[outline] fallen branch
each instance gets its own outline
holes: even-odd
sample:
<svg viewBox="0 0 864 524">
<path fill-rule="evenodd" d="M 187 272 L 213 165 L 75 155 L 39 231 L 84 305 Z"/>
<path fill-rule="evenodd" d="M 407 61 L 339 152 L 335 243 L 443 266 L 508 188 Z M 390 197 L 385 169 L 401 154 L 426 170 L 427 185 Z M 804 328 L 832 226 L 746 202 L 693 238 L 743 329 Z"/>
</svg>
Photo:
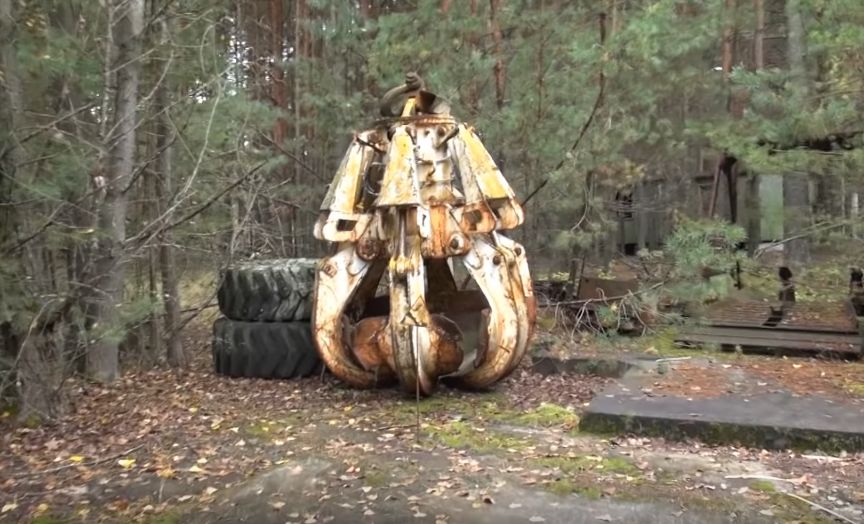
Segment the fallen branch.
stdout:
<svg viewBox="0 0 864 524">
<path fill-rule="evenodd" d="M 652 291 L 661 287 L 667 283 L 665 282 L 659 282 L 649 287 L 630 292 L 626 294 L 615 296 L 599 298 L 591 298 L 551 302 L 539 304 L 540 307 L 577 306 L 586 306 L 592 303 L 608 304 L 610 302 L 615 302 L 633 296 L 637 296 Z"/>
<path fill-rule="evenodd" d="M 850 225 L 853 225 L 859 221 L 856 220 L 845 220 L 831 224 L 817 224 L 810 229 L 800 233 L 769 244 L 756 250 L 754 254 L 754 259 L 759 257 L 769 250 L 776 247 L 780 246 L 792 241 L 797 240 L 811 236 L 815 234 L 824 232 Z"/>
<path fill-rule="evenodd" d="M 833 462 L 842 461 L 846 459 L 838 457 L 827 456 L 819 455 L 813 455 L 805 454 L 800 456 L 803 458 L 813 460 L 829 462 Z"/>
<path fill-rule="evenodd" d="M 687 357 L 673 357 L 661 358 L 654 361 L 656 362 L 674 362 L 690 360 L 693 358 L 689 356 L 685 356 Z M 725 477 L 728 478 L 733 478 L 731 477 Z M 740 477 L 743 478 L 745 477 Z"/>
<path fill-rule="evenodd" d="M 800 501 L 806 503 L 812 507 L 820 510 L 834 517 L 850 524 L 862 524 L 859 522 L 857 522 L 839 513 L 817 503 L 811 501 L 805 498 L 792 493 L 783 492 L 788 496 Z"/>
<path fill-rule="evenodd" d="M 728 475 L 723 478 L 728 479 L 756 480 L 763 480 L 781 482 L 789 483 L 797 485 L 804 482 L 804 478 L 792 479 L 786 479 L 770 476 L 762 475 L 744 474 L 742 475 Z"/>
<path fill-rule="evenodd" d="M 67 464 L 57 467 L 45 470 L 41 470 L 22 474 L 15 477 L 17 479 L 47 474 L 55 473 L 67 469 L 80 466 L 87 467 L 97 465 L 114 460 L 132 453 L 144 447 L 144 444 L 140 444 L 123 452 L 90 462 L 75 463 Z"/>
</svg>

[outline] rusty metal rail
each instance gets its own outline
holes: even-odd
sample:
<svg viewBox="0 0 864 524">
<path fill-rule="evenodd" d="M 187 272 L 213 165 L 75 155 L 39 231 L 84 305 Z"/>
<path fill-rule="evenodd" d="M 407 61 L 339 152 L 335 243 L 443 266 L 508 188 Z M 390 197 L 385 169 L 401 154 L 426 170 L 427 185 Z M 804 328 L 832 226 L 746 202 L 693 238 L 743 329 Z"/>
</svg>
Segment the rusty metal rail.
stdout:
<svg viewBox="0 0 864 524">
<path fill-rule="evenodd" d="M 701 325 L 683 328 L 676 339 L 679 344 L 690 345 L 717 344 L 726 349 L 733 348 L 769 350 L 813 354 L 839 354 L 860 356 L 862 352 L 862 338 L 854 308 L 848 301 L 840 302 L 771 304 L 766 302 L 738 300 L 719 303 L 710 308 Z"/>
</svg>

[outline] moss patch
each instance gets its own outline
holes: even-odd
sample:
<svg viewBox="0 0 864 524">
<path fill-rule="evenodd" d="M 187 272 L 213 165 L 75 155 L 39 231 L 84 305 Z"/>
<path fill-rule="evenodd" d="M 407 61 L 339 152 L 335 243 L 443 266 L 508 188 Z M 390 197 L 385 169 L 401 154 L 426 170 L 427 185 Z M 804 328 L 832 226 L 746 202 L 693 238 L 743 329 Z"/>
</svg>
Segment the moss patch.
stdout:
<svg viewBox="0 0 864 524">
<path fill-rule="evenodd" d="M 438 425 L 430 425 L 427 429 L 431 438 L 448 447 L 473 450 L 490 453 L 523 449 L 529 446 L 529 442 L 525 439 L 508 436 L 497 432 L 474 426 L 462 421 L 452 421 Z"/>
<path fill-rule="evenodd" d="M 50 515 L 39 515 L 30 520 L 30 524 L 65 524 L 71 521 L 65 518 L 61 518 L 56 516 Z"/>
<path fill-rule="evenodd" d="M 574 428 L 578 426 L 579 418 L 575 413 L 565 407 L 554 404 L 543 403 L 538 407 L 532 410 L 519 414 L 514 414 L 513 418 L 508 418 L 507 421 L 520 425 L 550 427 L 557 426 L 562 426 L 568 429 Z"/>
<path fill-rule="evenodd" d="M 547 457 L 531 460 L 532 467 L 538 467 L 546 469 L 555 469 L 569 475 L 592 469 L 593 466 L 597 464 L 585 456 L 579 456 L 573 457 L 562 456 L 558 457 Z"/>
<path fill-rule="evenodd" d="M 576 456 L 543 457 L 531 460 L 532 467 L 536 467 L 548 469 L 555 469 L 567 475 L 571 475 L 587 471 L 593 471 L 625 475 L 631 477 L 638 477 L 642 474 L 635 465 L 627 458 L 615 456 L 607 457 L 582 455 Z"/>
<path fill-rule="evenodd" d="M 845 385 L 845 388 L 850 394 L 862 397 L 864 397 L 864 383 L 853 383 Z"/>
<path fill-rule="evenodd" d="M 505 404 L 505 398 L 499 394 L 465 395 L 459 396 L 442 394 L 423 399 L 418 403 L 411 401 L 400 401 L 389 404 L 381 414 L 385 417 L 389 417 L 400 423 L 409 423 L 414 422 L 418 409 L 422 418 L 436 418 L 457 416 L 491 418 L 503 410 L 501 406 Z"/>
<path fill-rule="evenodd" d="M 827 515 L 821 513 L 814 510 L 809 504 L 781 493 L 775 491 L 770 497 L 771 509 L 780 520 L 787 522 L 796 522 L 802 524 L 827 524 L 836 523 L 837 521 Z"/>
<path fill-rule="evenodd" d="M 767 480 L 755 480 L 749 484 L 750 489 L 761 492 L 768 493 L 772 493 L 776 491 L 776 489 L 773 483 Z"/>
<path fill-rule="evenodd" d="M 602 469 L 608 472 L 622 474 L 630 476 L 635 476 L 639 475 L 639 470 L 631 461 L 623 457 L 606 457 L 597 469 L 603 468 Z"/>
<path fill-rule="evenodd" d="M 366 485 L 370 486 L 374 488 L 379 488 L 383 487 L 387 485 L 387 475 L 380 471 L 368 471 L 365 475 L 364 480 Z"/>
<path fill-rule="evenodd" d="M 177 510 L 167 510 L 167 511 L 151 516 L 143 521 L 143 524 L 180 524 L 183 514 Z"/>
<path fill-rule="evenodd" d="M 600 488 L 593 486 L 587 486 L 571 479 L 563 478 L 544 484 L 543 486 L 545 490 L 556 495 L 563 496 L 574 494 L 590 499 L 599 499 L 602 495 Z"/>
</svg>

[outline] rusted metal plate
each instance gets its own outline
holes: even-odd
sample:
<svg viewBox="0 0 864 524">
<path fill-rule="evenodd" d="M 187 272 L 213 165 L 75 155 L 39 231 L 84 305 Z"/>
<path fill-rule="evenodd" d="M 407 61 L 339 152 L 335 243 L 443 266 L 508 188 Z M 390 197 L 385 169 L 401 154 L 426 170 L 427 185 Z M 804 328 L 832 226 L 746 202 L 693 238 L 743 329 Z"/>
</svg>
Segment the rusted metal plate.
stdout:
<svg viewBox="0 0 864 524">
<path fill-rule="evenodd" d="M 709 307 L 705 317 L 705 323 L 716 326 L 726 326 L 757 327 L 765 325 L 771 317 L 772 311 L 769 303 L 758 301 L 729 300 L 716 303 Z"/>
<path fill-rule="evenodd" d="M 581 277 L 577 293 L 576 300 L 616 301 L 637 290 L 639 286 L 637 280 L 627 280 L 605 279 L 594 277 Z"/>
<path fill-rule="evenodd" d="M 847 302 L 827 302 L 825 303 L 796 303 L 784 310 L 783 319 L 775 326 L 779 329 L 834 332 L 843 332 L 853 334 L 858 334 L 858 324 L 853 307 Z"/>
<path fill-rule="evenodd" d="M 535 281 L 534 290 L 539 299 L 539 304 L 543 307 L 561 305 L 581 307 L 593 302 L 604 303 L 613 303 L 619 301 L 630 293 L 637 291 L 640 283 L 636 280 L 605 279 L 596 277 L 582 277 L 575 296 L 573 296 L 568 283 L 564 281 L 549 280 Z"/>
<path fill-rule="evenodd" d="M 847 302 L 798 303 L 781 306 L 760 301 L 729 300 L 717 303 L 710 307 L 705 317 L 705 323 L 713 326 L 724 327 L 749 327 L 788 331 L 805 331 L 858 334 L 858 326 L 853 307 Z"/>
<path fill-rule="evenodd" d="M 744 349 L 758 348 L 763 349 L 786 350 L 815 353 L 837 353 L 861 355 L 861 337 L 856 335 L 837 333 L 816 333 L 797 331 L 780 331 L 764 329 L 758 327 L 754 328 L 705 326 L 706 327 L 689 327 L 683 330 L 676 338 L 676 342 L 692 344 L 716 344 L 729 347 L 739 346 Z"/>
</svg>

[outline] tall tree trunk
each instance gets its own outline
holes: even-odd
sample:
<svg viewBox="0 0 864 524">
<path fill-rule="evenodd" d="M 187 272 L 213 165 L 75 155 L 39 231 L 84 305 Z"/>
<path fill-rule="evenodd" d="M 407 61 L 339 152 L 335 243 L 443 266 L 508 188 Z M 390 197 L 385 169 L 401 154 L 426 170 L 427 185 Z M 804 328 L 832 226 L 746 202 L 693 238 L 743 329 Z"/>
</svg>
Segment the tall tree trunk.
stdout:
<svg viewBox="0 0 864 524">
<path fill-rule="evenodd" d="M 0 247 L 5 247 L 14 238 L 16 221 L 16 207 L 11 205 L 13 198 L 13 191 L 19 152 L 17 141 L 14 136 L 22 106 L 22 94 L 15 49 L 16 23 L 13 13 L 13 0 L 0 0 L 0 70 L 3 74 L 0 78 Z"/>
<path fill-rule="evenodd" d="M 19 149 L 15 133 L 22 108 L 21 88 L 14 45 L 17 24 L 13 12 L 13 0 L 0 0 L 0 69 L 3 73 L 0 83 L 0 253 L 15 240 L 17 223 L 16 206 L 12 205 L 14 199 L 13 193 L 19 154 Z M 12 324 L 12 313 L 2 297 L 13 295 L 8 288 L 12 283 L 10 279 L 0 274 L 0 355 L 14 358 L 18 351 L 18 336 Z M 10 275 L 15 273 L 15 265 L 9 268 Z M 3 264 L 10 264 L 4 260 Z"/>
<path fill-rule="evenodd" d="M 760 185 L 760 178 L 758 173 L 748 170 L 746 190 L 744 200 L 746 217 L 745 222 L 747 237 L 747 253 L 752 256 L 756 251 L 762 239 L 761 221 L 762 209 L 759 191 Z M 755 24 L 753 40 L 753 50 L 752 71 L 758 71 L 764 68 L 764 44 L 765 22 L 765 11 L 764 0 L 753 0 L 753 6 L 755 13 Z"/>
<path fill-rule="evenodd" d="M 125 188 L 130 181 L 135 162 L 136 132 L 136 109 L 138 98 L 140 59 L 140 40 L 143 27 L 144 0 L 113 0 L 109 8 L 114 11 L 109 31 L 114 50 L 112 70 L 116 71 L 116 88 L 114 92 L 112 119 L 104 139 L 104 147 L 108 152 L 105 173 L 105 193 L 98 212 L 98 230 L 100 235 L 95 254 L 96 258 L 91 282 L 92 292 L 88 302 L 91 329 L 97 332 L 96 340 L 87 352 L 86 367 L 89 377 L 102 382 L 112 382 L 119 374 L 119 334 L 122 330 L 116 310 L 122 302 L 125 272 L 124 247 L 128 201 Z"/>
<path fill-rule="evenodd" d="M 503 36 L 498 18 L 501 8 L 502 0 L 490 0 L 489 25 L 490 32 L 493 38 L 495 59 L 494 72 L 496 99 L 496 104 L 499 111 L 503 109 L 505 101 L 506 73 L 503 51 Z"/>
<path fill-rule="evenodd" d="M 269 23 L 270 35 L 270 96 L 277 113 L 272 132 L 272 138 L 275 148 L 274 154 L 279 155 L 288 134 L 288 123 L 284 117 L 284 113 L 287 109 L 287 94 L 284 70 L 284 31 L 285 21 L 283 0 L 270 0 L 270 19 Z M 290 255 L 285 246 L 285 240 L 287 235 L 291 244 L 291 255 L 296 253 L 296 239 L 293 233 L 293 228 L 296 217 L 291 207 L 283 212 L 273 199 L 269 199 L 269 207 L 270 219 L 277 227 L 279 235 L 278 244 L 281 248 L 281 256 L 286 257 Z M 277 182 L 290 177 L 288 166 L 281 166 L 275 173 Z M 288 221 L 289 230 L 286 231 L 283 214 Z"/>
<path fill-rule="evenodd" d="M 471 78 L 468 82 L 467 91 L 467 106 L 473 119 L 480 113 L 480 87 L 477 78 Z M 473 54 L 475 49 L 479 48 L 479 36 L 472 31 L 466 35 L 466 40 L 468 45 L 469 55 Z M 470 16 L 473 18 L 477 17 L 479 9 L 478 0 L 470 0 L 469 8 Z"/>
<path fill-rule="evenodd" d="M 765 15 L 765 0 L 753 0 L 754 4 L 755 18 L 756 25 L 754 35 L 754 47 L 753 52 L 754 56 L 753 65 L 754 70 L 757 71 L 764 69 L 764 59 Z"/>
<path fill-rule="evenodd" d="M 162 289 L 162 300 L 164 307 L 163 324 L 167 362 L 172 367 L 185 367 L 188 363 L 188 358 L 184 350 L 180 334 L 181 323 L 181 304 L 177 274 L 173 231 L 169 229 L 162 231 L 159 236 L 159 261 Z M 157 114 L 157 137 L 156 148 L 159 153 L 157 164 L 158 176 L 155 181 L 158 216 L 168 212 L 171 206 L 171 198 L 173 194 L 173 164 L 172 160 L 174 136 L 174 130 L 170 116 L 170 91 L 166 79 L 157 87 L 154 110 Z M 171 30 L 170 20 L 166 19 L 162 25 L 162 42 L 166 43 Z M 166 223 L 171 223 L 171 213 L 164 217 Z"/>
<path fill-rule="evenodd" d="M 801 9 L 801 0 L 786 0 L 785 10 L 787 25 L 788 58 L 793 89 L 793 96 L 804 102 L 809 90 L 806 65 L 806 44 Z M 809 173 L 794 172 L 783 175 L 784 212 L 784 236 L 789 237 L 799 234 L 810 225 L 811 210 L 809 200 Z M 810 256 L 810 242 L 806 237 L 787 242 L 784 246 L 786 263 L 799 267 L 809 262 Z"/>
</svg>

